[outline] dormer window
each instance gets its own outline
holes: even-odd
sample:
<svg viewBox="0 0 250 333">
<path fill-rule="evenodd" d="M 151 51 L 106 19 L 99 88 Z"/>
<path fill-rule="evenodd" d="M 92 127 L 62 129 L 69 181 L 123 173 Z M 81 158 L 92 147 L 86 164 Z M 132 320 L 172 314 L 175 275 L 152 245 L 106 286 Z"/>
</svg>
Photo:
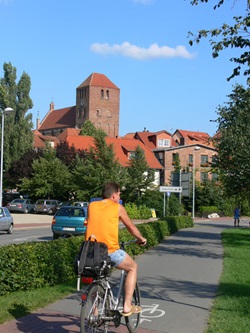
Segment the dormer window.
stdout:
<svg viewBox="0 0 250 333">
<path fill-rule="evenodd" d="M 168 139 L 158 139 L 158 144 L 156 144 L 160 147 L 170 147 L 170 140 Z"/>
<path fill-rule="evenodd" d="M 133 151 L 129 152 L 128 153 L 128 158 L 129 160 L 134 157 L 135 157 L 135 152 Z"/>
</svg>

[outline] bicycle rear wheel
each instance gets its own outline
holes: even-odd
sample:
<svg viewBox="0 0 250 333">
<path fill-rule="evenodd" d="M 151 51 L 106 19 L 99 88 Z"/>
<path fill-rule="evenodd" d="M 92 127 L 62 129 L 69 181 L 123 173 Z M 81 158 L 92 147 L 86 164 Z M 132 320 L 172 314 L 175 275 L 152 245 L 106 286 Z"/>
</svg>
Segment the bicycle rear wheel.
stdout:
<svg viewBox="0 0 250 333">
<path fill-rule="evenodd" d="M 101 318 L 101 313 L 103 309 L 104 304 L 104 298 L 105 292 L 103 287 L 99 284 L 92 284 L 86 294 L 86 299 L 83 304 L 81 308 L 80 321 L 80 333 L 107 333 L 108 323 L 103 321 Z"/>
<path fill-rule="evenodd" d="M 136 313 L 138 314 L 133 314 L 129 316 L 125 317 L 126 326 L 127 326 L 129 332 L 132 333 L 136 333 L 138 329 L 140 321 L 140 317 L 141 313 Z M 137 283 L 132 298 L 132 305 L 140 305 L 140 291 L 139 286 Z"/>
</svg>

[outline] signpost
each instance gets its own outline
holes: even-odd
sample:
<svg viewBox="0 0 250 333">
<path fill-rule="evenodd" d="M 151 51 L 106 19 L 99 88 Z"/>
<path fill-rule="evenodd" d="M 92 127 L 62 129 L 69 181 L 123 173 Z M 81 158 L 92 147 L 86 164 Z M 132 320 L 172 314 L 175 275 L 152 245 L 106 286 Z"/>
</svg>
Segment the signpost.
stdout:
<svg viewBox="0 0 250 333">
<path fill-rule="evenodd" d="M 159 188 L 160 192 L 168 192 L 181 193 L 182 191 L 182 187 L 178 187 L 164 186 L 160 186 Z"/>
<path fill-rule="evenodd" d="M 165 216 L 165 212 L 166 208 L 165 201 L 166 197 L 165 199 L 166 192 L 167 194 L 167 208 L 168 210 L 169 201 L 169 197 L 171 193 L 169 192 L 175 193 L 179 193 L 179 196 L 182 191 L 182 187 L 178 187 L 164 186 L 160 186 L 159 189 L 159 191 L 164 193 L 164 197 L 163 214 L 164 218 Z"/>
</svg>

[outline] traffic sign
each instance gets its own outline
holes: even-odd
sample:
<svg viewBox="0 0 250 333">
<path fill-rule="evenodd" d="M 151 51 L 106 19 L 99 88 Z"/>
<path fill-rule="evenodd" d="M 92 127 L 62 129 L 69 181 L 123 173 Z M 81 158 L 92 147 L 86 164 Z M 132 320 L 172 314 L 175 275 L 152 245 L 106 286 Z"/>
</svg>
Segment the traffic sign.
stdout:
<svg viewBox="0 0 250 333">
<path fill-rule="evenodd" d="M 176 187 L 164 186 L 160 186 L 159 188 L 160 192 L 170 192 L 181 193 L 182 191 L 182 187 Z"/>
</svg>

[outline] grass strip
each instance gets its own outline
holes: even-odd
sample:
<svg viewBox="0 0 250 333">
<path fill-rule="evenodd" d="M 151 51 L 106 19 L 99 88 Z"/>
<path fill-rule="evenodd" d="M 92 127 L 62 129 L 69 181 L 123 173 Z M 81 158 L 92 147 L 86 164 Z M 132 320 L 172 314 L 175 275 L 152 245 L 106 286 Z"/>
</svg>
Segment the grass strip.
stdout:
<svg viewBox="0 0 250 333">
<path fill-rule="evenodd" d="M 249 304 L 250 288 L 250 228 L 236 228 L 223 231 L 222 235 L 222 239 L 224 250 L 223 271 L 218 290 L 218 294 L 213 303 L 212 309 L 209 318 L 209 323 L 205 333 L 250 333 L 250 308 Z"/>
<path fill-rule="evenodd" d="M 0 297 L 0 324 L 13 319 L 19 318 L 28 314 L 37 309 L 42 308 L 54 302 L 67 296 L 76 291 L 76 280 L 72 281 L 52 287 L 46 287 L 30 291 L 21 291 L 15 292 L 5 296 Z"/>
</svg>

